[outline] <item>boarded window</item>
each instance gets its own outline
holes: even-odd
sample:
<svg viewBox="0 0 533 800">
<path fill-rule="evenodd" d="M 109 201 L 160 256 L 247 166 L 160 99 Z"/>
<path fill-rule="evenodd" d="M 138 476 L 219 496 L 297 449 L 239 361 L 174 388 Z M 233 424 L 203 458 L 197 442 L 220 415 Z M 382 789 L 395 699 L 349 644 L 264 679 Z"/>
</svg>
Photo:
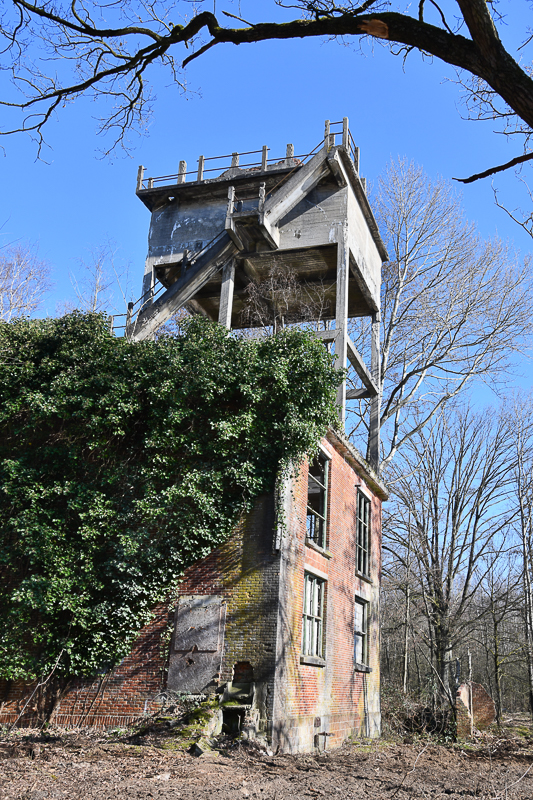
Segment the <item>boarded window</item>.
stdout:
<svg viewBox="0 0 533 800">
<path fill-rule="evenodd" d="M 223 597 L 216 595 L 193 595 L 180 597 L 176 618 L 176 622 L 174 646 L 174 650 L 187 652 L 193 649 L 199 652 L 215 652 L 220 648 L 222 605 Z"/>
</svg>

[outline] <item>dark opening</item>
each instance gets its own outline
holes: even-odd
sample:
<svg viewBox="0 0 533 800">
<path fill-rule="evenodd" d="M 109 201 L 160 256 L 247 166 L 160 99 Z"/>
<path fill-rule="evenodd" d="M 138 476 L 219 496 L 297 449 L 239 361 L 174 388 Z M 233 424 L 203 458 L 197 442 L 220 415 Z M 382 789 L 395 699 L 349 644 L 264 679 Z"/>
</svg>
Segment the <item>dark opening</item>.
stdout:
<svg viewBox="0 0 533 800">
<path fill-rule="evenodd" d="M 223 723 L 222 728 L 225 733 L 232 735 L 238 735 L 241 731 L 245 713 L 245 709 L 223 708 L 222 714 L 223 716 Z"/>
<path fill-rule="evenodd" d="M 233 683 L 249 683 L 253 682 L 253 668 L 250 662 L 246 661 L 236 662 L 233 668 Z"/>
</svg>

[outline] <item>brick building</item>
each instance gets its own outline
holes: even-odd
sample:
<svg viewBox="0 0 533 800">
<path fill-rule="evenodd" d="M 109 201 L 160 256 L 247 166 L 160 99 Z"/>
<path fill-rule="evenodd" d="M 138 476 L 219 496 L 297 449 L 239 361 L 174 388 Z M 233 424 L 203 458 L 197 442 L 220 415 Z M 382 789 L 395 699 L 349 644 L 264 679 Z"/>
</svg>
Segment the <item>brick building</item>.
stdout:
<svg viewBox="0 0 533 800">
<path fill-rule="evenodd" d="M 156 711 L 170 692 L 219 695 L 221 720 L 229 730 L 246 729 L 252 734 L 264 735 L 276 750 L 295 752 L 340 745 L 349 735 L 377 736 L 380 731 L 379 676 L 379 600 L 381 503 L 387 491 L 369 465 L 342 435 L 329 431 L 313 464 L 303 464 L 297 476 L 287 483 L 282 501 L 284 524 L 278 525 L 274 496 L 262 496 L 230 540 L 185 572 L 177 600 L 158 610 L 152 623 L 142 631 L 131 653 L 113 672 L 93 682 L 77 680 L 55 708 L 53 723 L 61 725 L 124 726 L 144 713 Z M 27 686 L 12 685 L 3 702 L 0 723 L 17 719 L 29 695 Z M 37 698 L 27 706 L 19 722 L 27 725 L 39 717 Z"/>
<path fill-rule="evenodd" d="M 359 155 L 345 119 L 340 123 L 326 123 L 324 140 L 306 156 L 295 156 L 293 145 L 288 145 L 285 159 L 270 159 L 267 146 L 262 148 L 260 162 L 239 166 L 239 154 L 233 153 L 230 166 L 207 167 L 203 155 L 192 174 L 181 161 L 178 175 L 146 179 L 140 167 L 136 192 L 152 215 L 141 299 L 129 307 L 124 329 L 134 341 L 149 338 L 160 325 L 182 306 L 231 327 L 254 327 L 243 315 L 250 282 L 261 283 L 280 264 L 304 286 L 306 295 L 321 300 L 316 333 L 334 353 L 339 367 L 351 370 L 354 389 L 342 384 L 337 397 L 341 429 L 348 401 L 369 398 L 369 464 L 341 433 L 329 432 L 315 458 L 287 482 L 282 497 L 263 496 L 226 543 L 187 571 L 173 601 L 157 610 L 153 622 L 142 631 L 130 655 L 111 673 L 95 680 L 74 682 L 55 709 L 53 721 L 62 725 L 123 726 L 140 714 L 157 710 L 167 693 L 219 694 L 221 722 L 229 729 L 265 736 L 276 749 L 293 752 L 336 746 L 352 733 L 375 737 L 380 731 L 379 674 L 379 597 L 382 500 L 388 496 L 378 475 L 380 395 L 379 315 L 381 264 L 387 257 L 359 173 Z M 30 722 L 39 713 L 37 695 L 25 706 L 28 690 L 20 685 L 5 686 L 0 721 Z M 368 324 L 371 359 L 370 370 L 348 335 L 348 320 L 355 317 Z M 277 300 L 274 292 L 267 302 L 275 316 Z"/>
</svg>

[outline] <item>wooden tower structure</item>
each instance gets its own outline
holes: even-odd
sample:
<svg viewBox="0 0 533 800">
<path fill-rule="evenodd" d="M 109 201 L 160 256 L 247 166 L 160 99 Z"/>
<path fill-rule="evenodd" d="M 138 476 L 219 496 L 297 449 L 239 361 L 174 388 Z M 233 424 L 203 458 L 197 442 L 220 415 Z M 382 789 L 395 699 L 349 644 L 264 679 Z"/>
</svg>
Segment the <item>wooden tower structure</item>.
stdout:
<svg viewBox="0 0 533 800">
<path fill-rule="evenodd" d="M 199 156 L 197 169 L 188 172 L 185 160 L 179 162 L 178 174 L 146 179 L 144 167 L 139 168 L 136 193 L 152 214 L 141 299 L 129 304 L 125 334 L 134 340 L 147 339 L 182 306 L 231 328 L 250 327 L 255 323 L 243 315 L 249 283 L 263 281 L 277 264 L 292 273 L 311 292 L 321 296 L 320 320 L 329 329 L 316 331 L 326 344 L 332 343 L 339 367 L 351 364 L 360 379 L 362 388 L 347 390 L 345 383 L 339 388 L 338 402 L 340 418 L 344 420 L 347 400 L 370 397 L 370 461 L 375 468 L 379 462 L 380 367 L 379 330 L 381 264 L 388 258 L 366 195 L 365 181 L 359 175 L 359 155 L 345 118 L 339 123 L 326 122 L 324 137 L 310 154 L 295 155 L 293 145 L 288 145 L 284 158 L 270 158 L 268 146 L 258 151 L 207 158 Z M 372 334 L 371 364 L 367 366 L 348 335 L 348 318 L 368 317 Z"/>
</svg>

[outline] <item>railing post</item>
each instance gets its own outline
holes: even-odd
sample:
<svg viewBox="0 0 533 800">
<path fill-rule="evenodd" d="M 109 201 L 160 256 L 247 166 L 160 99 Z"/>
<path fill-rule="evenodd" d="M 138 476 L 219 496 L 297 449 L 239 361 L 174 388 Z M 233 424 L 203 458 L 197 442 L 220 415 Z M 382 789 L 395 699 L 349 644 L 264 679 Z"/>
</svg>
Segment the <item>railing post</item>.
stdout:
<svg viewBox="0 0 533 800">
<path fill-rule="evenodd" d="M 330 120 L 326 120 L 325 122 L 324 143 L 326 148 L 330 148 Z"/>
<path fill-rule="evenodd" d="M 239 153 L 235 152 L 232 155 L 231 167 L 233 168 L 239 166 Z"/>
<path fill-rule="evenodd" d="M 132 315 L 134 304 L 133 302 L 128 302 L 126 317 L 125 333 L 126 337 L 130 335 L 132 324 Z"/>
<path fill-rule="evenodd" d="M 186 176 L 187 166 L 186 161 L 182 160 L 179 163 L 177 183 L 180 184 L 185 182 L 186 180 Z"/>
<path fill-rule="evenodd" d="M 203 155 L 201 155 L 198 160 L 198 166 L 197 181 L 199 182 L 203 181 L 203 174 L 205 159 Z"/>
<path fill-rule="evenodd" d="M 136 190 L 137 192 L 143 188 L 143 184 L 144 172 L 145 168 L 141 164 L 138 168 L 137 179 L 137 185 Z"/>
<path fill-rule="evenodd" d="M 267 171 L 268 151 L 269 148 L 266 145 L 262 147 L 262 156 L 261 167 L 261 171 Z"/>
<path fill-rule="evenodd" d="M 342 123 L 342 145 L 349 155 L 349 129 L 348 118 L 344 116 Z"/>
<path fill-rule="evenodd" d="M 154 184 L 154 179 L 151 177 L 149 177 L 147 183 L 147 187 L 148 189 L 152 189 Z"/>
<path fill-rule="evenodd" d="M 286 149 L 286 161 L 288 165 L 292 166 L 292 163 L 294 159 L 294 145 L 292 144 L 287 144 Z"/>
</svg>

